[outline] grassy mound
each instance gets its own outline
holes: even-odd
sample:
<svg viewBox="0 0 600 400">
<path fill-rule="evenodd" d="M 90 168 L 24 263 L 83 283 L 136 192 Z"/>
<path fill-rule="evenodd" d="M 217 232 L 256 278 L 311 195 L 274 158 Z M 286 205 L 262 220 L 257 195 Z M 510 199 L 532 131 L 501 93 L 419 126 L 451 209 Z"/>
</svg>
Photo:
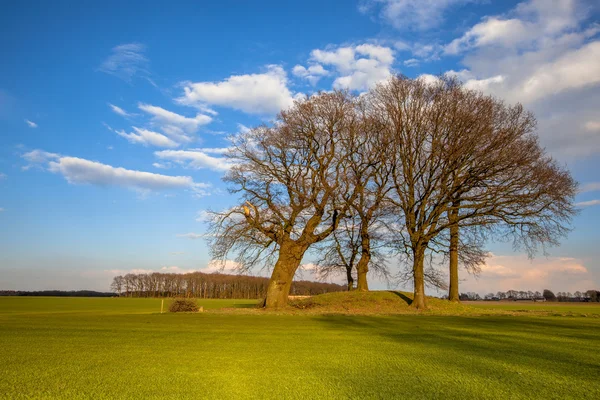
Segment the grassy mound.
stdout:
<svg viewBox="0 0 600 400">
<path fill-rule="evenodd" d="M 411 307 L 413 293 L 393 291 L 373 291 L 365 292 L 353 291 L 351 292 L 340 292 L 323 294 L 304 299 L 290 301 L 290 307 L 300 310 L 317 313 L 373 314 L 411 314 L 425 312 L 439 314 L 463 314 L 477 311 L 473 307 L 449 302 L 449 301 L 435 298 L 427 297 L 427 310 L 416 310 Z"/>
</svg>

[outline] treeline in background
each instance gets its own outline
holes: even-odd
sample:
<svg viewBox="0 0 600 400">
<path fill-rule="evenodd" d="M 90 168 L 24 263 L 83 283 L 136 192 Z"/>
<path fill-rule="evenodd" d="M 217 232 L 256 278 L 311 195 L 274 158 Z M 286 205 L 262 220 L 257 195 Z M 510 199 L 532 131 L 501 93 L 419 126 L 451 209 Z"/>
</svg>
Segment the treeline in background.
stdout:
<svg viewBox="0 0 600 400">
<path fill-rule="evenodd" d="M 483 300 L 489 301 L 510 300 L 516 301 L 520 300 L 541 301 L 575 302 L 600 302 L 600 291 L 594 290 L 577 291 L 573 293 L 569 292 L 558 292 L 555 294 L 550 290 L 546 289 L 542 292 L 536 291 L 525 291 L 509 290 L 505 292 L 499 291 L 496 293 L 488 293 L 483 298 L 477 293 L 474 292 L 460 293 L 460 300 L 474 301 Z"/>
<path fill-rule="evenodd" d="M 197 272 L 183 274 L 169 273 L 150 273 L 130 274 L 115 276 L 111 285 L 111 290 L 122 297 L 186 297 L 216 299 L 259 299 L 265 297 L 269 281 L 269 278 L 241 275 L 232 275 L 216 273 L 209 274 Z M 330 283 L 307 281 L 293 281 L 290 294 L 297 296 L 307 296 L 347 290 L 345 286 Z"/>
</svg>

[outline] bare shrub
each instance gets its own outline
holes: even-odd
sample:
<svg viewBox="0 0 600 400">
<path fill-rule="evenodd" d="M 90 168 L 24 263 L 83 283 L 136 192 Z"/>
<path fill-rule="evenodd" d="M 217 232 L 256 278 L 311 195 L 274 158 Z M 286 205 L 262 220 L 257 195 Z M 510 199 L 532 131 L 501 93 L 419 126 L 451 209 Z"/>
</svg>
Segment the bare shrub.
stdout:
<svg viewBox="0 0 600 400">
<path fill-rule="evenodd" d="M 176 299 L 169 305 L 169 312 L 198 312 L 199 308 L 195 300 L 185 299 Z"/>
</svg>

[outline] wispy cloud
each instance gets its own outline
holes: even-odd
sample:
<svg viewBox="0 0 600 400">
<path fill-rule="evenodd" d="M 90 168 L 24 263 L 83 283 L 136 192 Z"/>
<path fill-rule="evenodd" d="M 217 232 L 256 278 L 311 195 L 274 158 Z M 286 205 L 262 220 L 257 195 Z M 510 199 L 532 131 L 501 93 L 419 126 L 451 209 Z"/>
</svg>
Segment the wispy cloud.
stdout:
<svg viewBox="0 0 600 400">
<path fill-rule="evenodd" d="M 158 147 L 174 148 L 179 146 L 180 144 L 159 133 L 139 128 L 134 126 L 132 127 L 135 132 L 127 133 L 122 130 L 120 131 L 115 131 L 118 135 L 126 139 L 131 143 L 136 144 L 141 144 L 145 146 L 150 145 Z"/>
<path fill-rule="evenodd" d="M 178 234 L 175 236 L 183 238 L 196 239 L 205 238 L 206 236 L 205 234 L 193 233 L 189 232 L 191 233 L 182 234 Z"/>
<path fill-rule="evenodd" d="M 591 182 L 581 186 L 580 193 L 582 193 L 596 191 L 600 191 L 600 182 Z"/>
<path fill-rule="evenodd" d="M 359 11 L 366 14 L 373 12 L 378 13 L 379 17 L 386 23 L 399 30 L 425 30 L 437 27 L 444 22 L 446 11 L 450 8 L 476 2 L 481 0 L 365 0 L 359 6 Z"/>
<path fill-rule="evenodd" d="M 99 71 L 115 76 L 131 84 L 132 79 L 137 75 L 148 76 L 149 72 L 148 68 L 149 62 L 148 58 L 145 56 L 146 48 L 143 44 L 137 43 L 130 43 L 116 46 L 112 49 L 112 53 L 98 68 Z"/>
<path fill-rule="evenodd" d="M 198 114 L 194 117 L 187 117 L 154 105 L 139 103 L 138 108 L 152 116 L 151 124 L 159 129 L 176 141 L 187 143 L 192 140 L 191 135 L 197 132 L 201 126 L 208 124 L 212 121 L 212 117 L 202 114 Z"/>
<path fill-rule="evenodd" d="M 580 202 L 576 203 L 575 205 L 579 207 L 588 207 L 593 206 L 600 205 L 600 200 L 598 199 L 594 200 L 592 200 Z"/>
<path fill-rule="evenodd" d="M 26 119 L 24 120 L 28 126 L 32 128 L 36 128 L 38 127 L 37 123 L 34 122 L 30 120 Z"/>
<path fill-rule="evenodd" d="M 4 212 L 5 210 L 5 209 L 0 207 L 0 212 Z"/>
<path fill-rule="evenodd" d="M 51 172 L 61 174 L 70 184 L 88 184 L 100 186 L 117 186 L 147 192 L 175 189 L 189 189 L 197 196 L 207 195 L 211 185 L 206 183 L 198 183 L 188 176 L 171 176 L 116 167 L 98 162 L 75 157 L 63 156 L 38 150 L 34 150 L 21 156 L 31 163 L 43 164 Z"/>
<path fill-rule="evenodd" d="M 132 114 L 127 112 L 123 109 L 122 108 L 117 106 L 110 103 L 107 103 L 113 112 L 124 117 L 130 117 L 134 115 Z"/>
<path fill-rule="evenodd" d="M 197 149 L 193 150 L 168 150 L 158 151 L 154 153 L 156 157 L 165 160 L 169 160 L 189 168 L 196 169 L 201 169 L 206 168 L 217 171 L 228 171 L 234 164 L 228 159 L 220 157 L 216 157 L 206 154 L 212 151 L 216 154 L 223 154 L 219 152 L 214 152 L 217 149 L 209 149 L 206 151 L 203 149 Z"/>
<path fill-rule="evenodd" d="M 60 158 L 59 154 L 48 152 L 41 150 L 37 149 L 23 154 L 21 157 L 29 163 L 21 168 L 24 170 L 27 170 L 34 167 L 41 168 L 45 167 L 48 162 L 52 160 Z"/>
<path fill-rule="evenodd" d="M 167 169 L 171 168 L 171 164 L 167 162 L 168 163 L 158 163 L 156 162 L 152 164 L 155 168 L 162 169 Z"/>
<path fill-rule="evenodd" d="M 7 175 L 3 173 L 0 173 L 0 180 L 3 180 L 7 178 Z"/>
</svg>

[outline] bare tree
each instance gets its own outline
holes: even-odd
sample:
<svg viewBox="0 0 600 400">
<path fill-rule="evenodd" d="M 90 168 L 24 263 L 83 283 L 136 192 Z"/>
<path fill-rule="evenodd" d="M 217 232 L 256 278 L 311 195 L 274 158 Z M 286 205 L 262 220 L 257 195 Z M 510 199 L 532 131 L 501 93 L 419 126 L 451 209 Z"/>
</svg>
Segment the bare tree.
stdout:
<svg viewBox="0 0 600 400">
<path fill-rule="evenodd" d="M 212 224 L 212 253 L 214 258 L 224 260 L 232 251 L 237 253 L 236 260 L 248 269 L 261 261 L 271 261 L 274 265 L 264 304 L 266 308 L 278 308 L 286 305 L 291 283 L 305 253 L 312 245 L 326 239 L 337 227 L 348 207 L 347 202 L 352 195 L 352 188 L 344 187 L 345 161 L 344 147 L 341 142 L 359 128 L 360 120 L 357 115 L 356 98 L 345 92 L 336 92 L 315 95 L 307 99 L 295 102 L 289 110 L 282 111 L 273 125 L 258 127 L 233 139 L 233 149 L 229 156 L 235 160 L 236 164 L 225 177 L 233 193 L 240 193 L 244 204 L 225 213 L 216 214 Z"/>
<path fill-rule="evenodd" d="M 378 275 L 387 277 L 388 273 L 382 250 L 382 237 L 385 226 L 381 220 L 385 218 L 384 203 L 391 188 L 390 184 L 392 167 L 386 157 L 391 141 L 369 114 L 364 102 L 356 100 L 359 111 L 360 129 L 348 130 L 347 135 L 342 138 L 344 158 L 344 173 L 341 178 L 345 187 L 353 189 L 353 196 L 344 197 L 348 211 L 352 216 L 338 231 L 329 242 L 330 249 L 325 252 L 324 261 L 329 262 L 329 266 L 344 266 L 350 289 L 353 269 L 356 269 L 357 279 L 357 291 L 368 291 L 367 275 L 371 266 Z"/>
<path fill-rule="evenodd" d="M 366 273 L 370 272 L 375 276 L 388 280 L 390 275 L 387 265 L 387 253 L 386 244 L 383 237 L 385 233 L 380 226 L 370 227 L 365 235 L 361 225 L 361 219 L 356 216 L 343 218 L 337 228 L 329 238 L 323 242 L 315 251 L 321 256 L 316 262 L 318 269 L 318 275 L 320 279 L 326 279 L 337 274 L 344 274 L 346 278 L 348 291 L 355 290 L 354 283 L 357 279 L 360 287 L 362 283 L 362 288 L 356 287 L 360 290 L 368 289 Z M 358 267 L 366 252 L 368 252 L 368 259 L 367 270 L 363 267 L 359 273 Z"/>
<path fill-rule="evenodd" d="M 440 79 L 434 84 L 397 76 L 373 89 L 369 97 L 373 115 L 378 117 L 380 126 L 394 141 L 389 156 L 395 168 L 393 175 L 394 192 L 391 198 L 403 217 L 403 234 L 398 238 L 410 251 L 413 263 L 414 297 L 412 305 L 417 308 L 426 308 L 424 289 L 424 260 L 426 252 L 443 231 L 450 230 L 451 294 L 458 290 L 458 229 L 462 226 L 496 226 L 496 234 L 518 238 L 514 245 L 524 247 L 532 254 L 539 244 L 551 244 L 568 231 L 567 224 L 574 213 L 573 200 L 577 186 L 567 170 L 558 166 L 541 148 L 534 133 L 535 119 L 519 105 L 511 107 L 492 97 L 468 90 L 452 79 Z"/>
</svg>

